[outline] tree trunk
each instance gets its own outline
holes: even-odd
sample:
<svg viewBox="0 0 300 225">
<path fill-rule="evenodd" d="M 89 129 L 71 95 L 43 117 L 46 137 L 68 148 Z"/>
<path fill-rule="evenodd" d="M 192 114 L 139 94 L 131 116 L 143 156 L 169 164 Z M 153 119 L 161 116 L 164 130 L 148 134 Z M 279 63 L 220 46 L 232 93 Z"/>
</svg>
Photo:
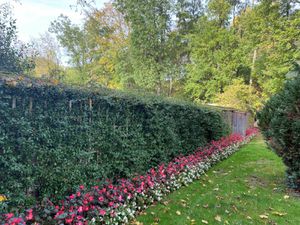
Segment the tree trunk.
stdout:
<svg viewBox="0 0 300 225">
<path fill-rule="evenodd" d="M 169 92 L 168 96 L 171 96 L 172 95 L 173 87 L 173 79 L 174 78 L 170 77 L 169 84 Z"/>
<path fill-rule="evenodd" d="M 253 55 L 252 61 L 252 65 L 251 70 L 250 77 L 249 81 L 251 87 L 252 86 L 253 80 L 253 76 L 255 68 L 255 64 L 257 57 L 257 49 L 255 49 Z"/>
</svg>

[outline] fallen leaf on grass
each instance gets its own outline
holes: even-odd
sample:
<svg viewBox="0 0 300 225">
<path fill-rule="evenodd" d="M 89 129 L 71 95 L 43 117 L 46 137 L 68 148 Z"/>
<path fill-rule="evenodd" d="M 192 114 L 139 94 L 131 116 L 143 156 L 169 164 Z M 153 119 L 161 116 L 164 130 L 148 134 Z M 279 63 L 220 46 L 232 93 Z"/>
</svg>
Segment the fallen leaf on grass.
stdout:
<svg viewBox="0 0 300 225">
<path fill-rule="evenodd" d="M 237 212 L 238 210 L 236 206 L 234 204 L 232 207 L 234 210 L 235 211 Z"/>
<path fill-rule="evenodd" d="M 164 201 L 162 204 L 166 206 L 170 203 L 168 201 Z"/>
<path fill-rule="evenodd" d="M 251 220 L 253 219 L 249 216 L 247 216 L 247 219 Z"/>
<path fill-rule="evenodd" d="M 224 197 L 220 196 L 216 196 L 217 199 L 220 200 L 224 199 Z"/>
<path fill-rule="evenodd" d="M 177 216 L 178 215 L 181 215 L 181 212 L 180 211 L 176 211 Z"/>
<path fill-rule="evenodd" d="M 166 213 L 170 210 L 170 208 L 167 208 L 163 209 L 163 212 Z"/>
<path fill-rule="evenodd" d="M 204 220 L 200 220 L 203 222 L 201 223 L 208 224 L 208 221 Z"/>
<path fill-rule="evenodd" d="M 205 208 L 208 208 L 209 206 L 210 205 L 206 204 L 202 206 Z"/>
<path fill-rule="evenodd" d="M 282 216 L 284 216 L 288 214 L 286 213 L 280 212 L 274 211 L 276 212 L 272 212 L 273 215 Z"/>
<path fill-rule="evenodd" d="M 291 197 L 288 195 L 284 195 L 284 199 L 289 199 Z"/>
<path fill-rule="evenodd" d="M 219 222 L 221 222 L 222 221 L 220 216 L 218 215 L 216 215 L 214 219 Z"/>
<path fill-rule="evenodd" d="M 268 216 L 266 215 L 260 215 L 258 216 L 262 219 L 268 219 Z"/>
<path fill-rule="evenodd" d="M 154 217 L 154 222 L 158 223 L 160 220 L 160 218 L 156 217 L 155 219 Z"/>
</svg>

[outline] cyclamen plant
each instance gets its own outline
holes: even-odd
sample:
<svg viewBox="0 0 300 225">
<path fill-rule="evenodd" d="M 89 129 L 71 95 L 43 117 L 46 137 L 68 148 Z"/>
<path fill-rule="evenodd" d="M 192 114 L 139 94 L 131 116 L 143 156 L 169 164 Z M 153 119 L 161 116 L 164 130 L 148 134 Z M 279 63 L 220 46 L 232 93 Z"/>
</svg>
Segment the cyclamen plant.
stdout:
<svg viewBox="0 0 300 225">
<path fill-rule="evenodd" d="M 77 225 L 98 224 L 127 224 L 140 212 L 155 202 L 162 200 L 163 196 L 182 187 L 187 185 L 197 179 L 202 175 L 212 166 L 218 162 L 228 157 L 239 149 L 240 146 L 248 142 L 257 134 L 258 130 L 253 128 L 247 130 L 245 137 L 235 134 L 228 136 L 217 141 L 213 141 L 207 146 L 203 148 L 198 148 L 195 153 L 187 156 L 180 156 L 176 158 L 168 164 L 162 164 L 156 168 L 150 169 L 147 174 L 135 177 L 131 179 L 121 179 L 115 184 L 108 180 L 105 185 L 100 186 L 95 186 L 89 189 L 83 186 L 79 187 L 77 192 L 67 197 L 63 200 L 58 205 L 54 205 L 50 200 L 46 200 L 40 204 L 18 215 L 11 213 L 5 214 L 0 217 L 0 222 L 5 225 L 36 224 L 73 224 Z"/>
</svg>

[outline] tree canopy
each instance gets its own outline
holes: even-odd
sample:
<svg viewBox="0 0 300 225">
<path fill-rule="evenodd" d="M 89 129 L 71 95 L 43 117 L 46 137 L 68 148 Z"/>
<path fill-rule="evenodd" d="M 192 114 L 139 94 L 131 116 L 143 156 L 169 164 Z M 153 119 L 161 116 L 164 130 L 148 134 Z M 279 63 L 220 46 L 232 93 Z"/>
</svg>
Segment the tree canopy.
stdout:
<svg viewBox="0 0 300 225">
<path fill-rule="evenodd" d="M 34 67 L 33 55 L 29 51 L 29 46 L 19 41 L 17 37 L 17 32 L 16 21 L 13 17 L 10 5 L 8 4 L 0 4 L 0 72 L 20 73 L 27 72 L 33 69 Z"/>
<path fill-rule="evenodd" d="M 69 18 L 63 15 L 52 22 L 49 31 L 54 34 L 60 46 L 57 48 L 53 46 L 39 45 L 41 49 L 49 49 L 47 54 L 40 54 L 36 61 L 37 65 L 36 73 L 44 73 L 46 67 L 50 76 L 55 78 L 55 74 L 63 74 L 63 82 L 76 83 L 80 85 L 98 85 L 116 89 L 141 91 L 182 98 L 201 103 L 211 103 L 249 110 L 254 113 L 269 97 L 281 90 L 286 79 L 286 75 L 300 59 L 300 5 L 299 0 L 285 0 L 275 1 L 271 0 L 253 1 L 227 0 L 150 0 L 146 1 L 132 0 L 116 0 L 106 4 L 99 9 L 90 1 L 79 0 L 77 6 L 83 11 L 85 18 L 81 25 L 76 24 Z M 4 10 L 1 15 L 1 44 L 6 51 L 1 51 L 0 57 L 16 62 L 3 64 L 11 66 L 10 70 L 21 71 L 20 67 L 29 69 L 28 58 L 24 57 L 24 49 L 17 44 L 15 21 L 9 17 L 9 12 Z M 69 67 L 65 68 L 56 60 L 61 46 L 66 51 L 69 59 Z M 55 43 L 55 40 L 47 40 L 41 42 Z M 254 97 L 248 100 L 249 95 Z"/>
</svg>

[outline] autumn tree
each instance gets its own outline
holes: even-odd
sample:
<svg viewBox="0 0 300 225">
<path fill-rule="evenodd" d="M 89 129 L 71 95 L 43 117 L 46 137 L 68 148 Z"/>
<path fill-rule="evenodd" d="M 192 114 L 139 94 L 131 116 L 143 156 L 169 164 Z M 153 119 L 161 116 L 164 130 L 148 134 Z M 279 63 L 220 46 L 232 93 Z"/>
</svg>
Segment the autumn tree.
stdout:
<svg viewBox="0 0 300 225">
<path fill-rule="evenodd" d="M 87 19 L 84 25 L 84 28 L 87 34 L 87 37 L 91 46 L 89 53 L 89 57 L 93 59 L 89 66 L 91 74 L 90 80 L 96 81 L 95 80 L 108 87 L 119 88 L 126 80 L 126 78 L 120 75 L 116 70 L 117 65 L 122 59 L 121 54 L 128 46 L 128 37 L 131 30 L 124 19 L 123 15 L 111 4 L 107 3 L 102 9 L 93 9 L 93 11 L 89 12 Z"/>
</svg>

